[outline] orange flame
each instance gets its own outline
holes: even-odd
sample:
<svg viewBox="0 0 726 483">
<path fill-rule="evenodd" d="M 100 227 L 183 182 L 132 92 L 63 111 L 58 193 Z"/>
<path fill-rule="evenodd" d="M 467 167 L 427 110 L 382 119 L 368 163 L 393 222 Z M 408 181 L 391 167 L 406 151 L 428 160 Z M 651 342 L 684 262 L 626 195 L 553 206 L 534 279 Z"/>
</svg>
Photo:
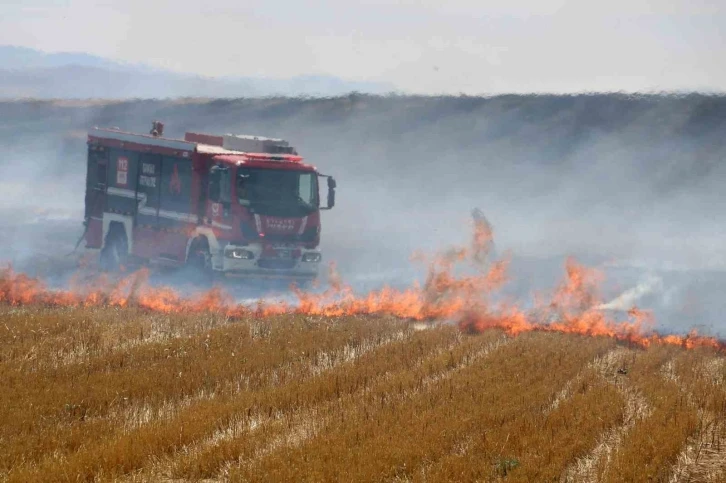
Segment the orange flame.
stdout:
<svg viewBox="0 0 726 483">
<path fill-rule="evenodd" d="M 324 293 L 316 294 L 293 288 L 298 303 L 293 304 L 261 301 L 252 306 L 236 304 L 230 295 L 216 287 L 195 297 L 183 297 L 171 288 L 149 286 L 148 271 L 143 269 L 115 281 L 105 276 L 83 281 L 79 276 L 72 281 L 68 290 L 51 290 L 40 280 L 14 271 L 10 267 L 0 270 L 0 303 L 15 305 L 40 304 L 54 306 L 134 306 L 142 309 L 167 313 L 220 313 L 230 317 L 261 317 L 289 313 L 330 316 L 355 315 L 387 315 L 416 320 L 446 320 L 456 322 L 462 331 L 477 332 L 492 328 L 502 329 L 512 336 L 531 331 L 545 331 L 609 337 L 646 347 L 655 344 L 677 345 L 685 348 L 708 347 L 724 351 L 726 343 L 711 337 L 700 336 L 694 330 L 686 335 L 661 335 L 654 331 L 652 313 L 633 307 L 625 320 L 615 321 L 597 307 L 601 302 L 598 290 L 604 276 L 596 270 L 582 266 L 572 258 L 565 262 L 565 278 L 555 289 L 550 297 L 538 296 L 534 309 L 526 312 L 514 303 L 493 303 L 489 297 L 507 281 L 508 259 L 490 260 L 494 233 L 485 218 L 475 216 L 473 236 L 469 248 L 453 248 L 428 260 L 419 254 L 415 260 L 429 263 L 423 286 L 416 283 L 404 291 L 386 287 L 357 297 L 350 286 L 344 284 L 331 264 L 330 286 Z M 458 263 L 469 260 L 474 270 L 463 274 L 456 274 Z"/>
</svg>

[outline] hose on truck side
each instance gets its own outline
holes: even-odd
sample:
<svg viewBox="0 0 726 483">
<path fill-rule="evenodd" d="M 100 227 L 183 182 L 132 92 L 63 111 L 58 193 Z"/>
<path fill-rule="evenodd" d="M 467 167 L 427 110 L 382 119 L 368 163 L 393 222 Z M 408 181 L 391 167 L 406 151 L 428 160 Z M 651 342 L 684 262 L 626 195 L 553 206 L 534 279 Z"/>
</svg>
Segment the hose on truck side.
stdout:
<svg viewBox="0 0 726 483">
<path fill-rule="evenodd" d="M 84 222 L 84 230 L 74 247 L 73 251 L 65 255 L 66 257 L 71 256 L 75 254 L 82 241 L 85 237 L 88 231 L 90 224 L 90 216 L 86 216 Z M 105 190 L 102 191 L 96 188 L 95 190 L 95 195 L 91 203 L 93 206 L 95 203 L 98 199 L 101 192 L 105 194 Z"/>
<path fill-rule="evenodd" d="M 84 220 L 84 226 L 85 226 L 84 230 L 82 234 L 76 243 L 74 248 L 73 251 L 65 255 L 67 257 L 72 255 L 75 254 L 82 241 L 85 237 L 88 231 L 90 223 L 89 224 L 89 219 Z"/>
</svg>

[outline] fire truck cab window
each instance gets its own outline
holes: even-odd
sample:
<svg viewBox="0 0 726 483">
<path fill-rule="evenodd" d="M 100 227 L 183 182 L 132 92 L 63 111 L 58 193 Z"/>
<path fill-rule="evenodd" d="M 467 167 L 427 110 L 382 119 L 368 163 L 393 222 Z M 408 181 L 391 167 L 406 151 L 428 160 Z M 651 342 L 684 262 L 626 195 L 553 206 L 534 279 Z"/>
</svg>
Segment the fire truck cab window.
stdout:
<svg viewBox="0 0 726 483">
<path fill-rule="evenodd" d="M 304 203 L 313 207 L 315 200 L 315 192 L 313 188 L 313 179 L 317 179 L 317 177 L 314 177 L 312 173 L 306 173 L 300 175 L 298 179 L 298 196 L 300 200 Z"/>
<path fill-rule="evenodd" d="M 250 174 L 246 172 L 238 172 L 236 191 L 237 189 L 237 195 L 240 205 L 246 206 L 250 205 L 248 182 Z"/>
<path fill-rule="evenodd" d="M 220 194 L 220 202 L 225 203 L 231 203 L 231 181 L 230 176 L 229 169 L 225 169 L 221 171 Z"/>
<path fill-rule="evenodd" d="M 317 205 L 317 177 L 314 173 L 301 171 L 251 168 L 240 168 L 237 173 L 236 182 L 236 192 L 238 201 L 241 205 L 253 207 L 257 212 L 279 216 L 302 216 L 316 209 Z"/>
<path fill-rule="evenodd" d="M 208 194 L 210 200 L 215 202 L 224 203 L 231 203 L 231 185 L 229 169 L 221 166 L 213 166 L 210 170 Z"/>
</svg>

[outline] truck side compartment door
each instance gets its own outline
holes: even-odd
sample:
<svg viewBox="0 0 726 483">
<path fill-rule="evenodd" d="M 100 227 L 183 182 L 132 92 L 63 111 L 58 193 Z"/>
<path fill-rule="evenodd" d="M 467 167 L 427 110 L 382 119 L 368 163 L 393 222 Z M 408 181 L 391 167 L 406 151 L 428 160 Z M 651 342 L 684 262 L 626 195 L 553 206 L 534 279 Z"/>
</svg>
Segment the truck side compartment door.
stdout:
<svg viewBox="0 0 726 483">
<path fill-rule="evenodd" d="M 86 226 L 85 238 L 87 248 L 101 248 L 102 244 L 103 230 L 102 226 L 103 214 L 106 204 L 107 192 L 108 163 L 109 153 L 107 149 L 99 146 L 89 146 L 87 162 L 87 168 L 84 222 Z"/>
<path fill-rule="evenodd" d="M 107 196 L 107 211 L 132 216 L 136 215 L 137 212 L 136 181 L 138 177 L 138 164 L 139 153 L 132 151 L 121 149 L 111 149 L 110 151 Z"/>
<path fill-rule="evenodd" d="M 198 218 L 196 206 L 192 199 L 192 164 L 190 159 L 168 156 L 164 155 L 161 161 L 161 180 L 158 219 L 159 226 L 163 228 L 178 228 L 185 223 L 196 223 Z"/>
<path fill-rule="evenodd" d="M 84 217 L 87 221 L 90 217 L 101 218 L 104 210 L 107 182 L 108 150 L 90 145 L 88 154 L 85 201 L 85 213 Z"/>
<path fill-rule="evenodd" d="M 145 153 L 140 155 L 140 167 L 138 171 L 137 192 L 138 204 L 137 219 L 137 224 L 146 227 L 157 228 L 158 224 L 158 213 L 160 205 L 161 177 L 161 170 L 162 156 L 158 155 Z"/>
</svg>

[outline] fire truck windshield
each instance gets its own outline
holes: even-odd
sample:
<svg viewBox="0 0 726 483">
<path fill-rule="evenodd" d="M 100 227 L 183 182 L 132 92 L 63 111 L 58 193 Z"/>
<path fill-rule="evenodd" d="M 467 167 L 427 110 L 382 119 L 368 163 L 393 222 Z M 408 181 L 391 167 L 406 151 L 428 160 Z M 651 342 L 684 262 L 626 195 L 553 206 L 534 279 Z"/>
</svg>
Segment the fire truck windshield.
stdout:
<svg viewBox="0 0 726 483">
<path fill-rule="evenodd" d="M 237 198 L 241 205 L 249 206 L 257 212 L 274 216 L 304 216 L 318 208 L 318 193 L 317 176 L 313 172 L 272 169 L 249 168 L 240 167 L 237 172 L 236 183 Z"/>
</svg>

